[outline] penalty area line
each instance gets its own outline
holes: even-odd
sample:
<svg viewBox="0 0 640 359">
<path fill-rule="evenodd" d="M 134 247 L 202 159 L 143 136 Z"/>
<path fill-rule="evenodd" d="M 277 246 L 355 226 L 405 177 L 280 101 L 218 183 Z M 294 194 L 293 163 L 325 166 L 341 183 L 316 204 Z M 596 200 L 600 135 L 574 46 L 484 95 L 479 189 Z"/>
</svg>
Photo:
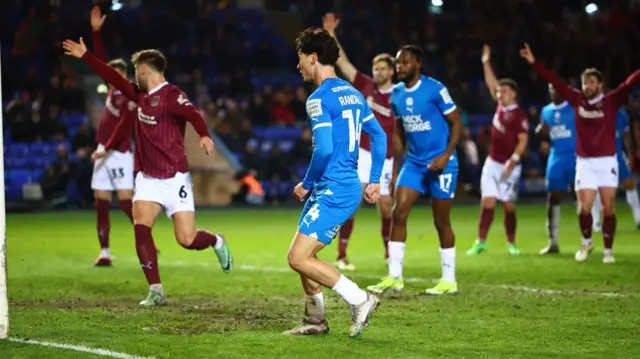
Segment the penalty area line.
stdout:
<svg viewBox="0 0 640 359">
<path fill-rule="evenodd" d="M 122 359 L 158 359 L 154 357 L 147 357 L 118 352 L 100 348 L 92 348 L 80 345 L 76 345 L 61 343 L 18 338 L 7 338 L 7 341 L 25 344 L 37 345 L 39 346 L 56 348 L 88 353 L 96 355 Z"/>
</svg>

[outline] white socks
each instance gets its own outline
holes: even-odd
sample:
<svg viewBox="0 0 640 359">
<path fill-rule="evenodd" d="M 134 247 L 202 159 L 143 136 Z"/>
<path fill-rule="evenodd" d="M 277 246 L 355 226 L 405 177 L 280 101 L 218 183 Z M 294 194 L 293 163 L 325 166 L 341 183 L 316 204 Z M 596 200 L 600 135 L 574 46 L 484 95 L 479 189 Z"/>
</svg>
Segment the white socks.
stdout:
<svg viewBox="0 0 640 359">
<path fill-rule="evenodd" d="M 455 272 L 456 257 L 456 253 L 455 246 L 451 248 L 441 248 L 440 250 L 442 269 L 442 279 L 447 282 L 452 283 L 456 283 Z"/>
<path fill-rule="evenodd" d="M 390 276 L 396 279 L 402 279 L 403 273 L 403 265 L 406 243 L 404 242 L 398 242 L 390 241 L 388 245 L 389 253 L 389 276 Z"/>
<path fill-rule="evenodd" d="M 343 275 L 341 275 L 340 279 L 332 289 L 336 291 L 345 301 L 351 305 L 357 305 L 361 304 L 366 301 L 368 297 L 367 293 L 358 287 L 358 285 Z"/>
<path fill-rule="evenodd" d="M 547 218 L 547 232 L 549 240 L 551 244 L 557 245 L 558 241 L 558 230 L 560 218 L 561 210 L 559 205 L 552 205 L 551 208 L 551 218 Z"/>
<path fill-rule="evenodd" d="M 224 238 L 216 234 L 216 242 L 214 246 L 215 249 L 219 249 L 223 246 L 224 242 Z"/>
<path fill-rule="evenodd" d="M 324 319 L 324 302 L 323 293 L 321 292 L 314 295 L 305 295 L 305 314 L 309 317 L 320 319 Z"/>
<path fill-rule="evenodd" d="M 100 257 L 103 258 L 110 258 L 110 249 L 108 248 L 102 248 L 100 253 Z"/>
<path fill-rule="evenodd" d="M 627 190 L 626 193 L 626 198 L 627 202 L 631 208 L 636 225 L 640 224 L 640 200 L 638 196 L 638 193 L 636 189 L 631 189 L 633 190 Z"/>
<path fill-rule="evenodd" d="M 582 241 L 582 245 L 586 246 L 588 245 L 592 245 L 593 243 L 591 238 L 583 238 Z"/>
<path fill-rule="evenodd" d="M 150 285 L 150 291 L 155 291 L 160 293 L 164 293 L 163 292 L 162 284 L 158 283 L 159 284 L 154 284 Z"/>
</svg>

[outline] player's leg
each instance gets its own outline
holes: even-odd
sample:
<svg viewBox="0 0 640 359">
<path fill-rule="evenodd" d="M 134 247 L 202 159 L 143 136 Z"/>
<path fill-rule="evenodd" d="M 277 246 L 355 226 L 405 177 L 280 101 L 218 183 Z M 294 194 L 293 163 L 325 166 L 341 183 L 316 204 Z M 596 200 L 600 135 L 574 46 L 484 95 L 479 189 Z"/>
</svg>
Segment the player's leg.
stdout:
<svg viewBox="0 0 640 359">
<path fill-rule="evenodd" d="M 158 215 L 162 209 L 162 205 L 149 197 L 155 196 L 150 189 L 148 190 L 138 190 L 134 199 L 133 206 L 134 230 L 135 236 L 136 252 L 149 286 L 149 293 L 146 299 L 139 303 L 140 305 L 147 306 L 158 306 L 167 304 L 160 278 L 157 253 L 152 234 L 152 228 Z M 146 188 L 158 187 L 153 185 L 153 180 L 148 180 L 144 181 L 135 181 L 143 185 L 151 185 Z"/>
<path fill-rule="evenodd" d="M 453 294 L 458 292 L 455 273 L 456 263 L 456 259 L 455 236 L 451 225 L 450 214 L 457 183 L 457 172 L 447 172 L 446 171 L 431 181 L 429 188 L 432 198 L 432 209 L 435 227 L 438 233 L 440 248 L 442 275 L 441 280 L 432 288 L 427 289 L 425 293 L 432 295 Z"/>
<path fill-rule="evenodd" d="M 308 335 L 323 334 L 329 331 L 328 323 L 325 317 L 324 299 L 322 289 L 323 289 L 322 285 L 301 274 L 300 276 L 305 297 L 305 317 L 301 324 L 290 330 L 285 331 L 283 334 L 292 335 Z"/>
<path fill-rule="evenodd" d="M 403 275 L 403 266 L 406 243 L 408 217 L 415 202 L 426 189 L 424 181 L 424 172 L 409 166 L 404 166 L 399 175 L 395 187 L 394 202 L 392 210 L 392 221 L 391 238 L 389 244 L 389 274 L 378 284 L 367 287 L 370 292 L 378 294 L 382 294 L 387 291 L 400 291 L 404 288 Z"/>
<path fill-rule="evenodd" d="M 392 216 L 392 212 L 393 200 L 390 194 L 390 186 L 393 174 L 393 159 L 387 159 L 384 164 L 381 179 L 381 196 L 378 205 L 378 210 L 381 217 L 381 235 L 385 251 L 385 259 L 388 263 L 389 252 L 388 254 L 388 245 L 391 236 Z"/>
<path fill-rule="evenodd" d="M 638 229 L 640 229 L 640 200 L 638 196 L 637 185 L 630 170 L 628 166 L 625 158 L 620 153 L 618 156 L 618 160 L 620 183 L 625 190 L 626 198 L 627 202 L 631 209 L 635 224 Z"/>
<path fill-rule="evenodd" d="M 113 181 L 114 187 L 117 192 L 117 196 L 119 201 L 119 206 L 123 213 L 133 222 L 132 209 L 132 201 L 134 185 L 134 160 L 131 152 L 122 153 L 120 152 L 114 152 L 111 160 L 117 168 L 114 168 L 116 175 Z M 110 167 L 114 167 L 110 163 Z"/>
<path fill-rule="evenodd" d="M 553 156 L 549 158 L 545 176 L 545 190 L 547 193 L 547 211 L 546 228 L 548 240 L 547 246 L 540 251 L 540 254 L 559 253 L 558 238 L 558 233 L 561 211 L 561 205 L 564 199 L 565 194 L 569 188 L 575 182 L 575 164 L 572 157 L 571 162 L 562 160 L 558 157 Z M 568 166 L 572 167 L 570 169 L 564 168 Z"/>
<path fill-rule="evenodd" d="M 616 233 L 617 221 L 615 211 L 615 199 L 620 178 L 620 172 L 618 159 L 614 157 L 602 158 L 597 159 L 597 177 L 596 175 L 598 191 L 601 198 L 603 213 L 602 230 L 604 245 L 604 252 L 603 263 L 614 263 L 615 260 L 612 254 L 612 249 Z"/>
<path fill-rule="evenodd" d="M 110 205 L 112 194 L 110 191 L 94 190 L 95 206 L 97 218 L 97 232 L 101 250 L 99 255 L 94 264 L 97 267 L 108 267 L 112 266 L 112 262 L 110 254 Z"/>
<path fill-rule="evenodd" d="M 96 222 L 97 233 L 101 249 L 98 257 L 94 263 L 94 266 L 105 267 L 111 266 L 112 262 L 110 254 L 110 204 L 114 188 L 107 165 L 108 158 L 98 160 L 94 163 L 94 167 L 91 186 L 94 192 L 96 215 Z"/>
<path fill-rule="evenodd" d="M 522 167 L 517 165 L 507 179 L 499 183 L 499 189 L 500 193 L 498 199 L 503 203 L 504 217 L 504 226 L 507 239 L 507 248 L 509 253 L 513 255 L 519 255 L 520 251 L 515 243 L 517 226 L 516 205 L 520 177 Z"/>
<path fill-rule="evenodd" d="M 198 251 L 213 248 L 222 269 L 226 274 L 232 270 L 233 260 L 224 236 L 211 233 L 203 229 L 197 229 L 195 223 L 195 211 L 191 179 L 189 173 L 178 173 L 175 177 L 167 180 L 169 183 L 162 194 L 165 204 L 165 208 L 168 216 L 173 219 L 175 237 L 179 244 L 186 249 Z"/>
<path fill-rule="evenodd" d="M 597 193 L 597 194 L 592 207 L 591 212 L 593 220 L 593 232 L 597 232 L 598 233 L 602 231 L 602 201 L 601 197 L 599 193 Z"/>
<path fill-rule="evenodd" d="M 352 306 L 352 315 L 353 323 L 350 329 L 349 335 L 353 337 L 359 335 L 368 323 L 370 317 L 378 303 L 378 299 L 373 295 L 368 294 L 352 281 L 339 273 L 335 267 L 328 263 L 318 259 L 315 254 L 320 250 L 325 247 L 325 243 L 308 235 L 298 232 L 289 250 L 288 257 L 288 261 L 291 268 L 311 281 L 332 289 L 338 293 L 344 300 Z"/>
<path fill-rule="evenodd" d="M 133 190 L 131 189 L 122 189 L 117 191 L 117 197 L 119 202 L 119 206 L 121 210 L 129 219 L 133 224 L 133 202 L 132 204 Z"/>
<path fill-rule="evenodd" d="M 499 178 L 501 175 L 502 167 L 489 158 L 485 162 L 481 176 L 481 213 L 478 228 L 478 236 L 471 249 L 467 250 L 467 255 L 476 255 L 484 252 L 487 248 L 486 239 L 494 218 L 494 212 L 499 194 Z"/>
<path fill-rule="evenodd" d="M 576 176 L 575 185 L 578 203 L 578 213 L 579 225 L 582 236 L 581 246 L 575 255 L 575 260 L 580 262 L 586 260 L 593 249 L 592 233 L 593 225 L 593 217 L 591 212 L 598 193 L 598 187 L 596 166 L 593 159 L 578 157 L 576 164 Z"/>
</svg>

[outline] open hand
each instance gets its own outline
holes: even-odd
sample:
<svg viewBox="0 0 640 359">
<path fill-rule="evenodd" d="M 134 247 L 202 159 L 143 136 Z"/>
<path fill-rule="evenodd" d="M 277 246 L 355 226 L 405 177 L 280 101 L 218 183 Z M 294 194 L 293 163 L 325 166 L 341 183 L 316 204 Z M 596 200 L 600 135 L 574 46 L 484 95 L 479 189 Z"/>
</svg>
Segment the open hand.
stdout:
<svg viewBox="0 0 640 359">
<path fill-rule="evenodd" d="M 201 137 L 200 142 L 200 147 L 205 149 L 206 154 L 209 155 L 213 152 L 214 148 L 214 144 L 212 139 L 209 137 Z"/>
<path fill-rule="evenodd" d="M 491 53 L 491 49 L 489 45 L 485 44 L 482 48 L 482 54 L 481 59 L 482 63 L 485 63 L 489 61 L 490 59 Z"/>
<path fill-rule="evenodd" d="M 517 165 L 518 162 L 511 159 L 509 159 L 506 163 L 502 172 L 502 176 L 501 177 L 502 181 L 503 181 L 507 180 Z"/>
<path fill-rule="evenodd" d="M 366 189 L 365 192 L 365 200 L 370 203 L 377 203 L 380 197 L 380 184 L 369 184 Z"/>
<path fill-rule="evenodd" d="M 535 62 L 535 58 L 533 53 L 528 44 L 529 43 L 525 43 L 523 48 L 520 50 L 520 54 L 522 58 L 526 60 L 529 64 L 533 64 Z"/>
<path fill-rule="evenodd" d="M 106 15 L 102 15 L 101 11 L 99 6 L 94 6 L 91 11 L 90 16 L 90 21 L 93 31 L 97 31 L 100 30 L 106 18 Z"/>
<path fill-rule="evenodd" d="M 340 19 L 333 13 L 327 13 L 322 19 L 323 24 L 323 28 L 329 32 L 332 36 L 334 34 L 335 30 L 339 24 L 340 23 Z"/>
<path fill-rule="evenodd" d="M 80 59 L 88 51 L 81 36 L 78 43 L 71 40 L 65 40 L 63 43 L 63 47 L 65 51 L 65 55 L 71 56 Z"/>
<path fill-rule="evenodd" d="M 106 151 L 97 151 L 97 150 L 93 152 L 91 156 L 91 161 L 94 162 L 99 159 L 104 157 L 108 154 L 107 153 Z"/>
</svg>

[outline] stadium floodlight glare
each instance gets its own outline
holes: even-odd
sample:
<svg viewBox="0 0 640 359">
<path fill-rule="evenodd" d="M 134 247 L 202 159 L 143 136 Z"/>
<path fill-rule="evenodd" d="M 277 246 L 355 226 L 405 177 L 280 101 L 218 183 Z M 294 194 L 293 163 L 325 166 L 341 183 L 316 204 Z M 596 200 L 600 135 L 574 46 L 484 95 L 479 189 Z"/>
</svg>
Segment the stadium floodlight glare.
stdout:
<svg viewBox="0 0 640 359">
<path fill-rule="evenodd" d="M 112 1 L 112 5 L 111 7 L 112 11 L 117 11 L 123 8 L 123 4 L 118 1 L 120 0 L 114 0 Z"/>
<path fill-rule="evenodd" d="M 5 190 L 4 175 L 4 162 L 3 153 L 0 153 L 0 171 L 3 175 L 3 179 L 0 186 L 2 191 L 0 195 L 0 339 L 6 339 L 8 336 L 9 323 L 8 302 L 7 275 L 6 237 L 6 224 L 5 201 L 4 188 Z M 0 125 L 0 144 L 4 145 L 3 129 Z M 0 71 L 0 105 L 2 102 L 2 89 L 1 82 L 2 76 Z M 4 123 L 3 118 L 3 111 L 0 111 L 0 122 Z M 0 63 L 0 69 L 2 68 Z"/>
<path fill-rule="evenodd" d="M 434 6 L 439 7 L 443 6 L 443 0 L 431 0 L 431 4 Z"/>
<path fill-rule="evenodd" d="M 595 3 L 591 3 L 587 5 L 586 5 L 585 9 L 586 13 L 590 15 L 598 11 L 598 7 Z"/>
</svg>

